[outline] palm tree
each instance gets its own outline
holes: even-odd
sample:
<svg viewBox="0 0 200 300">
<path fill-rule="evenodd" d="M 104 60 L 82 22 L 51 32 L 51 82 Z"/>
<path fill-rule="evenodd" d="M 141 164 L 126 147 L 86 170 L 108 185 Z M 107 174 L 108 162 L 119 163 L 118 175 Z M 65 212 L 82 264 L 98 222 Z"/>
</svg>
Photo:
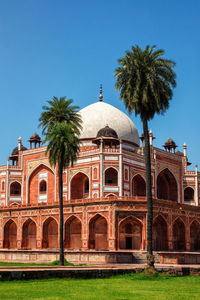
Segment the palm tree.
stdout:
<svg viewBox="0 0 200 300">
<path fill-rule="evenodd" d="M 116 83 L 115 88 L 120 91 L 120 98 L 124 103 L 130 114 L 135 110 L 135 115 L 140 115 L 143 125 L 145 145 L 145 157 L 146 179 L 147 205 L 147 261 L 148 267 L 154 267 L 154 260 L 152 248 L 152 225 L 153 211 L 152 194 L 151 171 L 151 157 L 149 141 L 148 121 L 152 119 L 156 113 L 159 114 L 163 114 L 169 106 L 169 100 L 171 100 L 173 94 L 172 90 L 176 85 L 176 80 L 175 82 L 176 75 L 172 68 L 176 65 L 173 61 L 165 59 L 161 57 L 164 53 L 164 50 L 160 49 L 156 50 L 155 46 L 152 47 L 148 46 L 143 50 L 138 46 L 133 46 L 131 51 L 127 51 L 124 57 L 119 59 L 118 62 L 120 65 L 115 71 Z"/>
<path fill-rule="evenodd" d="M 39 127 L 43 127 L 42 134 L 46 134 L 46 132 L 50 130 L 53 126 L 54 127 L 56 122 L 60 122 L 65 121 L 73 126 L 78 135 L 81 128 L 81 118 L 79 114 L 77 113 L 80 107 L 76 106 L 72 106 L 73 101 L 72 99 L 66 100 L 66 97 L 61 97 L 59 100 L 58 98 L 54 96 L 52 100 L 48 100 L 47 102 L 50 106 L 44 106 L 42 107 L 43 111 L 39 119 Z"/>
<path fill-rule="evenodd" d="M 77 106 L 71 106 L 73 100 L 68 100 L 64 97 L 59 99 L 53 96 L 53 101 L 49 100 L 48 102 L 50 106 L 43 106 L 44 111 L 42 113 L 39 120 L 40 122 L 39 126 L 43 127 L 43 133 L 45 136 L 44 143 L 48 142 L 47 150 L 46 151 L 49 155 L 49 161 L 51 165 L 55 167 L 58 166 L 59 192 L 59 238 L 60 260 L 60 265 L 64 265 L 64 256 L 63 233 L 63 170 L 71 164 L 72 166 L 77 157 L 79 150 L 80 142 L 79 137 L 81 126 L 81 120 L 80 116 L 77 112 L 78 108 Z"/>
</svg>

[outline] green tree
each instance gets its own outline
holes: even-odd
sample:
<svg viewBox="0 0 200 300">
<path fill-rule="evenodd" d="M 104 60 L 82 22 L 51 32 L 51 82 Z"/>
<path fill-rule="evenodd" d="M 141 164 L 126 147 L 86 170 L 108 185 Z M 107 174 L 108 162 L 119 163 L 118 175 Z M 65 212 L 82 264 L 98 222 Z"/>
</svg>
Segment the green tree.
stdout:
<svg viewBox="0 0 200 300">
<path fill-rule="evenodd" d="M 80 142 L 79 138 L 81 126 L 81 120 L 80 116 L 77 112 L 79 107 L 71 105 L 74 100 L 68 100 L 64 97 L 59 99 L 53 96 L 53 100 L 48 101 L 49 106 L 43 106 L 43 111 L 39 119 L 39 126 L 43 128 L 43 133 L 45 137 L 43 144 L 44 143 L 48 142 L 47 150 L 46 151 L 49 155 L 49 160 L 50 164 L 54 167 L 58 166 L 59 193 L 59 238 L 60 260 L 60 265 L 64 265 L 64 256 L 63 233 L 63 170 L 71 164 L 72 166 L 77 157 L 79 150 Z"/>
<path fill-rule="evenodd" d="M 145 157 L 146 179 L 147 207 L 147 261 L 148 267 L 154 267 L 154 261 L 152 247 L 152 225 L 153 211 L 152 194 L 151 171 L 151 154 L 149 140 L 148 121 L 152 119 L 156 113 L 159 114 L 163 114 L 169 106 L 169 102 L 172 98 L 173 93 L 172 90 L 176 85 L 176 75 L 173 69 L 176 65 L 173 61 L 163 58 L 164 50 L 160 49 L 157 50 L 155 46 L 152 47 L 148 46 L 143 50 L 138 46 L 133 46 L 131 51 L 127 51 L 124 57 L 119 59 L 118 62 L 120 66 L 115 70 L 116 83 L 115 88 L 120 91 L 120 98 L 124 103 L 130 114 L 135 110 L 135 115 L 139 115 L 142 121 L 144 134 L 145 146 Z"/>
</svg>

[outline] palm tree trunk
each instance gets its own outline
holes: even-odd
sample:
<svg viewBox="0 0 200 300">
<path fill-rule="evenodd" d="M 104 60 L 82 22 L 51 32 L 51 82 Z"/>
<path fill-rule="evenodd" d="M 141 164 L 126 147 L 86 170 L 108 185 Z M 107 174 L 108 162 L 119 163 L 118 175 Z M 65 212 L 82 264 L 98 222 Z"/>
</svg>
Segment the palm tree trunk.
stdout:
<svg viewBox="0 0 200 300">
<path fill-rule="evenodd" d="M 147 261 L 148 267 L 154 267 L 154 260 L 152 246 L 152 227 L 153 211 L 152 192 L 151 173 L 151 157 L 149 139 L 148 123 L 146 119 L 143 119 L 144 141 L 145 139 L 145 158 L 146 178 L 146 184 L 147 204 Z"/>
<path fill-rule="evenodd" d="M 63 266 L 64 264 L 64 253 L 63 236 L 63 169 L 62 158 L 61 161 L 59 163 L 58 168 L 59 186 L 59 255 L 60 265 Z"/>
</svg>

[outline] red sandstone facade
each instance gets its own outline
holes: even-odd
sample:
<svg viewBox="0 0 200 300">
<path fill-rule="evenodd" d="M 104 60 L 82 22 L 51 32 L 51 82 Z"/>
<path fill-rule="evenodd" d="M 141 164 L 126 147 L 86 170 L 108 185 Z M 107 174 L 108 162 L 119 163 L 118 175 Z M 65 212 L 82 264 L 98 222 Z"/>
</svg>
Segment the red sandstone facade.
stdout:
<svg viewBox="0 0 200 300">
<path fill-rule="evenodd" d="M 146 232 L 146 218 L 147 208 L 145 174 L 145 166 L 143 148 L 131 141 L 125 140 L 117 137 L 106 136 L 83 138 L 78 159 L 74 166 L 66 169 L 63 176 L 64 210 L 64 243 L 66 252 L 89 251 L 87 252 L 104 251 L 145 250 L 147 237 Z M 58 182 L 57 169 L 52 168 L 45 153 L 47 147 L 40 147 L 40 140 L 36 134 L 29 141 L 35 145 L 27 150 L 22 146 L 20 138 L 17 147 L 9 158 L 6 166 L 0 166 L 0 248 L 27 251 L 32 250 L 43 251 L 41 250 L 55 251 L 59 244 L 59 231 Z M 153 246 L 155 251 L 200 251 L 200 196 L 199 192 L 200 184 L 200 174 L 196 167 L 195 171 L 187 171 L 188 162 L 185 144 L 183 153 L 178 152 L 174 153 L 153 147 L 152 133 L 150 132 L 152 167 L 152 179 L 153 207 Z"/>
</svg>

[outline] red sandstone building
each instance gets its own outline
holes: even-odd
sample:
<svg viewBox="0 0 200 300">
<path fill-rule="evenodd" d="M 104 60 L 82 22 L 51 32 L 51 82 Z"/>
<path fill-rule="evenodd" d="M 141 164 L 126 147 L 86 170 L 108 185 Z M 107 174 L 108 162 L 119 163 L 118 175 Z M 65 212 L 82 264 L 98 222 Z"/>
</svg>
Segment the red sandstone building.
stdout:
<svg viewBox="0 0 200 300">
<path fill-rule="evenodd" d="M 83 125 L 81 137 L 82 142 L 78 159 L 73 167 L 64 170 L 63 186 L 64 200 L 64 235 L 65 255 L 68 260 L 87 262 L 129 262 L 140 258 L 146 247 L 146 217 L 147 209 L 144 156 L 137 129 L 131 120 L 121 111 L 103 101 L 99 101 L 81 110 Z M 45 261 L 55 260 L 58 256 L 58 237 L 59 219 L 58 194 L 58 181 L 57 170 L 52 168 L 45 153 L 47 147 L 41 147 L 41 139 L 36 133 L 29 140 L 31 148 L 27 149 L 22 145 L 22 139 L 18 138 L 18 146 L 14 149 L 5 166 L 0 166 L 0 260 Z M 188 165 L 186 143 L 183 147 L 185 152 L 175 151 L 176 147 L 175 143 L 170 139 L 164 145 L 164 150 L 153 147 L 153 135 L 150 131 L 150 137 L 152 164 L 153 221 L 153 242 L 154 250 L 160 253 L 176 253 L 181 251 L 197 253 L 200 249 L 200 174 L 196 167 L 194 171 L 188 171 Z M 173 255 L 172 260 L 178 258 Z"/>
</svg>

